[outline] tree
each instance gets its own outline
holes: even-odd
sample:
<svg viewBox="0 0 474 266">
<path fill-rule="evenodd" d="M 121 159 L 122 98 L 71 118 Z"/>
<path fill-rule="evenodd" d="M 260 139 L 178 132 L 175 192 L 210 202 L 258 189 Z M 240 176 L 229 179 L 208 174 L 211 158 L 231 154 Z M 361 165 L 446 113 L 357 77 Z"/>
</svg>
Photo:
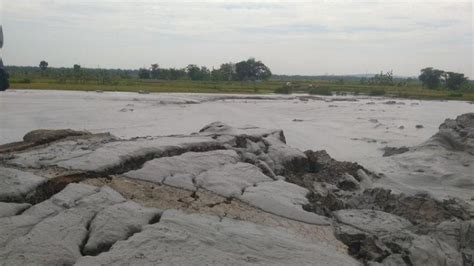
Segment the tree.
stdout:
<svg viewBox="0 0 474 266">
<path fill-rule="evenodd" d="M 221 69 L 215 69 L 213 68 L 211 72 L 211 79 L 214 81 L 226 80 L 225 79 L 222 74 L 220 70 Z"/>
<path fill-rule="evenodd" d="M 149 79 L 150 77 L 150 71 L 148 69 L 144 68 L 140 68 L 138 72 L 138 77 L 141 79 Z"/>
<path fill-rule="evenodd" d="M 109 71 L 105 70 L 99 70 L 98 77 L 98 82 L 99 84 L 108 85 L 113 85 L 117 83 L 118 82 L 114 82 L 114 80 L 112 76 L 111 76 Z"/>
<path fill-rule="evenodd" d="M 429 89 L 434 89 L 439 87 L 441 83 L 441 76 L 444 72 L 441 70 L 435 69 L 431 67 L 428 67 L 421 70 L 421 73 L 418 78 L 422 83 L 424 88 L 425 86 Z"/>
<path fill-rule="evenodd" d="M 236 79 L 241 81 L 246 80 L 265 80 L 269 78 L 272 74 L 269 68 L 260 61 L 257 61 L 253 58 L 248 59 L 248 60 L 240 62 L 235 65 L 235 69 Z"/>
<path fill-rule="evenodd" d="M 236 68 L 235 64 L 231 63 L 225 63 L 220 65 L 219 74 L 221 75 L 221 79 L 219 80 L 225 80 L 229 81 L 234 79 L 235 77 L 236 72 Z"/>
<path fill-rule="evenodd" d="M 253 70 L 252 72 L 257 80 L 266 80 L 270 78 L 272 74 L 269 68 L 260 61 L 257 61 L 253 66 Z"/>
<path fill-rule="evenodd" d="M 461 73 L 448 72 L 443 73 L 443 76 L 446 87 L 451 90 L 456 90 L 460 89 L 463 84 L 467 82 L 467 77 L 463 76 L 465 75 Z"/>
<path fill-rule="evenodd" d="M 46 70 L 48 66 L 48 62 L 47 62 L 43 60 L 42 60 L 39 65 L 39 68 L 43 71 L 45 71 Z"/>
<path fill-rule="evenodd" d="M 187 74 L 185 69 L 178 69 L 173 68 L 169 69 L 169 75 L 171 80 L 174 80 L 185 79 L 185 78 Z"/>
<path fill-rule="evenodd" d="M 221 65 L 219 69 L 213 69 L 211 72 L 211 76 L 212 80 L 219 81 L 230 81 L 234 79 L 235 75 L 235 64 L 231 63 L 226 63 Z"/>
<path fill-rule="evenodd" d="M 191 80 L 200 80 L 201 75 L 200 71 L 201 72 L 200 68 L 196 65 L 192 64 L 190 64 L 186 67 L 186 71 L 188 76 Z"/>
<path fill-rule="evenodd" d="M 159 66 L 156 62 L 155 64 L 151 64 L 151 71 L 150 75 L 151 73 L 151 78 L 156 79 L 160 78 L 159 77 L 159 75 L 160 69 L 159 71 Z"/>
<path fill-rule="evenodd" d="M 252 77 L 251 68 L 253 67 L 251 66 L 252 62 L 251 60 L 253 60 L 254 61 L 254 59 L 248 59 L 250 60 L 238 62 L 235 66 L 236 68 L 236 79 L 241 81 L 251 79 Z"/>
<path fill-rule="evenodd" d="M 201 66 L 200 72 L 199 75 L 199 80 L 209 80 L 211 78 L 211 74 L 210 70 L 206 67 L 205 66 Z"/>
<path fill-rule="evenodd" d="M 83 72 L 80 65 L 78 64 L 74 64 L 73 66 L 73 70 L 74 78 L 75 78 L 77 82 L 78 81 L 83 79 Z"/>
<path fill-rule="evenodd" d="M 379 85 L 393 85 L 393 71 L 387 71 L 385 74 L 382 70 L 380 73 L 381 74 L 377 74 L 372 78 L 371 79 L 371 83 Z"/>
</svg>

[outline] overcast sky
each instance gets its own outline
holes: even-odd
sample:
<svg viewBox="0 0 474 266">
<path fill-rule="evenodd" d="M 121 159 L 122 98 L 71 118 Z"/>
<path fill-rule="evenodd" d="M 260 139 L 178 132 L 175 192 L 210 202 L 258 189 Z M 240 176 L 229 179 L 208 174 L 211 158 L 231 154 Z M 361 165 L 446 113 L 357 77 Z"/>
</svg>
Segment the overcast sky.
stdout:
<svg viewBox="0 0 474 266">
<path fill-rule="evenodd" d="M 190 63 L 217 67 L 224 62 L 234 62 L 251 57 L 261 60 L 276 74 L 362 74 L 393 70 L 395 75 L 417 75 L 420 69 L 427 66 L 463 73 L 473 79 L 473 6 L 471 2 L 449 1 L 412 1 L 408 2 L 380 1 L 363 2 L 357 1 L 323 1 L 301 2 L 253 1 L 210 1 L 206 2 L 126 0 L 0 0 L 0 22 L 3 26 L 5 43 L 1 54 L 6 65 L 38 65 L 41 60 L 47 60 L 50 66 L 71 66 L 76 63 L 84 67 L 137 68 L 157 63 L 162 67 L 183 67 Z"/>
</svg>

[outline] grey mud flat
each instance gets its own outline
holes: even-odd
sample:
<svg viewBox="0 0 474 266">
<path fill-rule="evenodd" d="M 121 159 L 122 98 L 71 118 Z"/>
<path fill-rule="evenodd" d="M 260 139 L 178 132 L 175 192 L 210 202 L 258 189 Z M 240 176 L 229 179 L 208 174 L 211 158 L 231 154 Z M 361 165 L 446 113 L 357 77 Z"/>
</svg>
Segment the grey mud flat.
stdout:
<svg viewBox="0 0 474 266">
<path fill-rule="evenodd" d="M 395 264 L 468 265 L 473 263 L 474 225 L 472 206 L 459 198 L 437 199 L 426 193 L 403 194 L 373 185 L 386 177 L 371 172 L 359 164 L 334 160 L 324 151 L 301 151 L 287 145 L 283 131 L 250 126 L 237 128 L 215 121 L 194 134 L 121 139 L 105 133 L 95 134 L 83 131 L 64 130 L 60 131 L 38 130 L 26 135 L 23 141 L 0 146 L 1 187 L 0 192 L 0 259 L 4 265 L 33 264 L 47 265 L 162 264 L 193 264 L 324 265 Z M 441 137 L 434 136 L 425 146 L 431 149 L 453 149 L 465 158 L 471 154 L 474 116 L 468 114 L 447 121 L 440 127 Z M 433 141 L 449 138 L 457 141 L 440 142 L 436 147 Z M 407 156 L 416 149 L 411 147 L 407 152 L 392 156 Z"/>
</svg>

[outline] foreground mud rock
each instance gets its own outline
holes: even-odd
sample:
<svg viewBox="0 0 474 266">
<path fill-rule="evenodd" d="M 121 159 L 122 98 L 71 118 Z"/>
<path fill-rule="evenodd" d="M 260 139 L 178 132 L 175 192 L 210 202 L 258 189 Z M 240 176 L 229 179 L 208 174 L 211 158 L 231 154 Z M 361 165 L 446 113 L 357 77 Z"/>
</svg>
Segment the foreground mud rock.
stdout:
<svg viewBox="0 0 474 266">
<path fill-rule="evenodd" d="M 37 263 L 43 265 L 56 265 L 73 264 L 78 258 L 82 256 L 81 251 L 84 242 L 87 238 L 90 221 L 105 207 L 126 201 L 120 194 L 107 187 L 98 188 L 86 185 L 76 184 L 71 184 L 62 191 L 49 199 L 26 210 L 19 215 L 1 218 L 0 237 L 0 260 L 7 265 L 20 265 Z"/>
<path fill-rule="evenodd" d="M 413 187 L 424 187 L 435 195 L 441 197 L 448 195 L 455 195 L 469 202 L 473 202 L 474 178 L 474 135 L 474 113 L 467 113 L 457 117 L 456 119 L 447 119 L 439 127 L 439 131 L 428 140 L 420 145 L 412 147 L 400 154 L 395 154 L 390 157 L 401 170 L 409 173 L 399 178 L 404 178 L 404 183 Z"/>
<path fill-rule="evenodd" d="M 455 119 L 446 119 L 444 123 L 440 125 L 439 132 L 432 137 L 425 145 L 437 145 L 445 147 L 447 149 L 465 151 L 474 156 L 474 113 L 468 113 L 459 116 Z"/>
<path fill-rule="evenodd" d="M 410 195 L 394 193 L 388 189 L 378 188 L 373 188 L 367 180 L 381 178 L 369 174 L 359 164 L 344 162 L 339 162 L 332 159 L 324 152 L 307 152 L 314 164 L 313 173 L 301 173 L 292 175 L 290 180 L 308 188 L 311 192 L 308 196 L 310 202 L 304 209 L 335 218 L 336 236 L 349 247 L 349 253 L 360 260 L 369 263 L 375 262 L 390 265 L 394 263 L 398 265 L 468 265 L 473 262 L 472 252 L 474 248 L 472 244 L 466 249 L 462 243 L 462 234 L 460 230 L 473 222 L 473 214 L 471 206 L 459 199 L 439 200 L 433 198 L 426 194 L 418 194 Z M 454 229 L 439 225 L 448 222 Z M 430 227 L 429 232 L 423 230 Z M 466 238 L 473 239 L 468 234 Z M 453 236 L 447 239 L 449 235 Z"/>
<path fill-rule="evenodd" d="M 22 171 L 16 169 L 3 167 L 0 166 L 0 201 L 9 202 L 19 202 L 23 201 L 28 194 L 33 192 L 35 188 L 44 183 L 46 179 L 28 172 Z"/>
<path fill-rule="evenodd" d="M 5 152 L 20 151 L 29 148 L 67 138 L 78 136 L 82 136 L 91 135 L 91 133 L 83 131 L 75 131 L 70 129 L 54 130 L 41 129 L 39 130 L 35 130 L 28 133 L 23 137 L 23 141 L 19 142 L 12 143 L 4 145 L 0 145 L 0 152 Z"/>
<path fill-rule="evenodd" d="M 12 203 L 0 202 L 0 218 L 5 217 L 14 216 L 21 213 L 22 212 L 32 206 L 30 205 L 32 204 L 24 203 Z"/>
<path fill-rule="evenodd" d="M 464 245 L 463 235 L 472 240 L 472 235 L 461 233 L 473 223 L 474 212 L 471 204 L 458 198 L 446 198 L 432 197 L 426 192 L 418 192 L 406 194 L 393 192 L 389 189 L 374 187 L 370 182 L 387 178 L 374 175 L 356 163 L 340 162 L 333 159 L 323 151 L 307 151 L 308 163 L 308 171 L 289 175 L 287 180 L 307 188 L 311 192 L 308 196 L 310 202 L 304 209 L 333 218 L 337 221 L 335 225 L 338 238 L 348 245 L 350 254 L 365 262 L 389 263 L 413 265 L 469 265 L 473 263 L 473 244 Z M 441 153 L 447 156 L 473 161 L 468 152 L 474 129 L 472 123 L 473 115 L 459 116 L 455 124 L 451 119 L 440 127 L 443 135 L 451 134 L 453 139 L 462 144 L 464 148 L 458 150 L 459 154 L 446 151 L 446 146 L 438 141 L 437 135 L 416 149 L 423 150 L 425 158 Z M 425 176 L 422 182 L 427 182 L 426 188 L 430 189 L 430 184 L 444 176 L 434 172 L 431 176 Z M 412 167 L 419 167 L 417 158 L 410 157 Z M 464 170 L 452 174 L 454 178 L 463 177 Z M 465 177 L 467 182 L 474 182 L 472 174 Z M 398 159 L 405 154 L 393 155 Z M 468 188 L 471 198 L 473 190 Z M 457 164 L 457 161 L 444 161 Z M 414 151 L 407 151 L 408 156 Z M 426 149 L 433 153 L 429 154 Z"/>
<path fill-rule="evenodd" d="M 261 204 L 261 198 L 247 195 L 246 189 L 252 187 L 258 188 L 266 182 L 276 182 L 275 175 L 299 169 L 305 164 L 305 154 L 286 145 L 282 130 L 269 130 L 252 127 L 244 128 L 233 128 L 220 123 L 214 123 L 202 129 L 198 134 L 186 136 L 174 136 L 120 140 L 114 139 L 105 134 L 76 140 L 66 140 L 16 154 L 7 160 L 8 164 L 20 167 L 42 169 L 54 167 L 76 172 L 83 172 L 94 175 L 122 174 L 127 177 L 151 181 L 158 184 L 165 184 L 191 190 L 204 189 L 212 191 L 225 197 L 242 199 L 252 205 L 280 216 L 292 218 L 315 224 L 324 225 L 331 224 L 327 218 L 303 210 L 303 206 L 308 203 L 306 198 L 307 190 L 303 188 L 295 189 L 293 184 L 281 180 L 277 185 L 265 185 L 263 191 L 271 204 Z"/>
<path fill-rule="evenodd" d="M 131 201 L 127 201 L 119 204 L 112 205 L 107 207 L 96 215 L 90 224 L 90 234 L 84 247 L 83 254 L 95 255 L 108 249 L 117 241 L 126 239 L 135 233 L 142 231 L 142 226 L 146 225 L 150 223 L 157 222 L 161 214 L 161 210 L 150 208 L 145 208 Z"/>
<path fill-rule="evenodd" d="M 35 263 L 45 265 L 79 264 L 94 265 L 119 263 L 140 264 L 203 264 L 326 264 L 352 265 L 361 262 L 369 264 L 399 264 L 468 265 L 473 262 L 473 213 L 468 204 L 459 199 L 438 200 L 425 193 L 402 194 L 373 186 L 374 182 L 387 178 L 372 173 L 359 164 L 334 160 L 324 151 L 300 151 L 288 146 L 282 131 L 251 127 L 235 128 L 215 121 L 194 134 L 126 139 L 119 139 L 107 134 L 61 134 L 48 131 L 47 135 L 67 137 L 53 137 L 34 145 L 17 149 L 14 144 L 3 145 L 8 149 L 0 150 L 0 166 L 2 170 L 0 196 L 0 260 L 9 265 Z"/>
<path fill-rule="evenodd" d="M 254 264 L 289 265 L 327 265 L 331 264 L 344 265 L 358 265 L 357 261 L 349 257 L 336 253 L 329 247 L 320 244 L 309 242 L 299 237 L 277 229 L 248 222 L 206 215 L 190 214 L 185 214 L 179 211 L 172 210 L 164 212 L 159 222 L 145 227 L 143 231 L 134 235 L 126 241 L 119 242 L 108 252 L 103 253 L 95 257 L 82 257 L 76 265 L 136 264 L 161 264 L 190 265 L 195 264 L 215 265 L 224 264 L 231 265 Z"/>
</svg>

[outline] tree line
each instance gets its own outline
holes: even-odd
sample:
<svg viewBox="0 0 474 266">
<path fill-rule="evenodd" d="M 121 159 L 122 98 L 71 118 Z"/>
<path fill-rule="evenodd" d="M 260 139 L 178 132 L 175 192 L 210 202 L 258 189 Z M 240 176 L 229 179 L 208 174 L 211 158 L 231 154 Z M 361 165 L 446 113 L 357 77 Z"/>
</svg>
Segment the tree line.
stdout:
<svg viewBox="0 0 474 266">
<path fill-rule="evenodd" d="M 158 64 L 153 64 L 148 68 L 140 68 L 138 72 L 138 77 L 141 79 L 156 79 L 173 80 L 188 79 L 196 81 L 198 80 L 229 81 L 245 81 L 268 80 L 272 74 L 270 69 L 263 63 L 252 58 L 234 64 L 233 62 L 223 64 L 217 69 L 213 69 L 211 70 L 204 66 L 200 67 L 194 64 L 190 64 L 185 68 L 180 69 L 170 68 L 160 68 Z"/>
<path fill-rule="evenodd" d="M 117 84 L 121 80 L 132 80 L 137 78 L 138 70 L 114 69 L 103 69 L 83 68 L 78 64 L 74 64 L 71 68 L 59 67 L 61 68 L 50 67 L 48 62 L 42 60 L 38 67 L 24 66 L 7 66 L 6 68 L 12 81 L 16 83 L 31 83 L 34 79 L 49 80 L 53 80 L 57 83 L 78 83 L 95 82 L 93 83 L 112 85 Z"/>
<path fill-rule="evenodd" d="M 120 82 L 133 84 L 137 79 L 148 80 L 182 80 L 205 81 L 251 81 L 272 79 L 282 81 L 305 80 L 328 80 L 337 84 L 352 84 L 358 81 L 360 85 L 386 86 L 404 86 L 413 85 L 419 82 L 427 89 L 474 90 L 474 85 L 464 74 L 441 70 L 430 67 L 421 69 L 418 79 L 395 77 L 392 71 L 382 72 L 376 75 L 363 77 L 357 76 L 300 76 L 272 75 L 271 71 L 264 63 L 253 58 L 235 63 L 224 63 L 218 68 L 210 69 L 204 66 L 199 66 L 191 64 L 184 68 L 163 68 L 156 64 L 151 64 L 149 68 L 131 69 L 112 69 L 84 68 L 75 63 L 71 68 L 58 68 L 50 67 L 47 61 L 41 61 L 37 67 L 6 66 L 6 70 L 14 83 L 30 83 L 33 79 L 54 80 L 59 83 L 73 82 L 78 83 L 94 82 L 100 84 L 116 85 Z"/>
<path fill-rule="evenodd" d="M 50 68 L 48 61 L 42 60 L 37 67 L 22 67 L 10 66 L 6 68 L 12 75 L 16 82 L 30 83 L 32 78 L 53 79 L 60 83 L 71 82 L 84 83 L 90 81 L 96 81 L 100 84 L 112 84 L 118 80 L 137 79 L 176 80 L 211 81 L 247 81 L 266 80 L 270 78 L 272 74 L 270 69 L 264 63 L 253 58 L 235 63 L 224 63 L 217 69 L 209 69 L 204 66 L 199 67 L 193 63 L 184 68 L 163 68 L 156 64 L 151 64 L 149 68 L 141 68 L 137 70 L 107 69 L 101 69 L 83 68 L 78 64 L 74 64 L 72 68 Z"/>
<path fill-rule="evenodd" d="M 432 67 L 428 67 L 421 70 L 421 73 L 418 78 L 422 82 L 423 86 L 429 89 L 433 89 L 444 88 L 452 90 L 457 90 L 466 88 L 469 88 L 468 78 L 464 76 L 464 74 L 435 69 Z"/>
</svg>

